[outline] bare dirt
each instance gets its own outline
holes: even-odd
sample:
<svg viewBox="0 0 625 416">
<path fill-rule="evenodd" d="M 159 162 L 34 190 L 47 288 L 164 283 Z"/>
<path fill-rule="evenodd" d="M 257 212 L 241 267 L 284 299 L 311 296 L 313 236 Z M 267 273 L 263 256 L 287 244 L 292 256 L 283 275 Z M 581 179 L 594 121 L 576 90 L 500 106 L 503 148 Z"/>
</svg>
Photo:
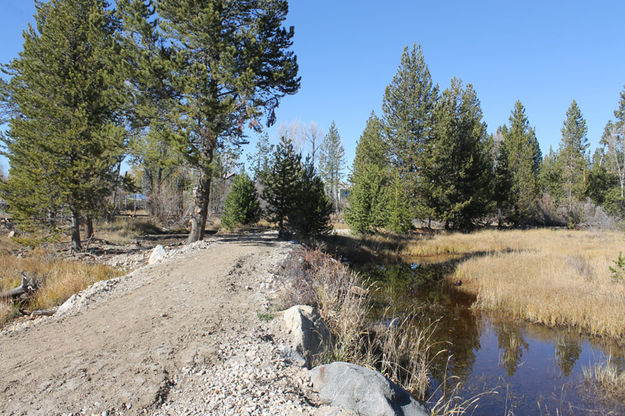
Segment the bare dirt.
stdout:
<svg viewBox="0 0 625 416">
<path fill-rule="evenodd" d="M 64 312 L 25 327 L 0 332 L 0 414 L 98 414 L 319 414 L 313 394 L 309 391 L 305 370 L 290 363 L 281 340 L 275 329 L 276 322 L 263 322 L 273 275 L 293 245 L 276 241 L 274 235 L 259 235 L 229 239 L 215 238 L 197 249 L 185 251 L 158 264 L 142 267 L 128 276 L 100 285 L 60 309 Z"/>
</svg>

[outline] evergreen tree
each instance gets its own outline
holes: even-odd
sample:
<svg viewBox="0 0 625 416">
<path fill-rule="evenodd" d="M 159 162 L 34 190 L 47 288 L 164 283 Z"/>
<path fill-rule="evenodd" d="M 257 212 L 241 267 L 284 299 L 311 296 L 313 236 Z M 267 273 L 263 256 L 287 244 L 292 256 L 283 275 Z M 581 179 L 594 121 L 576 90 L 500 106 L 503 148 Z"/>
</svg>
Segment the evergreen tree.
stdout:
<svg viewBox="0 0 625 416">
<path fill-rule="evenodd" d="M 619 106 L 614 112 L 615 120 L 610 120 L 606 126 L 601 141 L 604 151 L 604 162 L 607 170 L 618 178 L 619 188 L 618 196 L 621 200 L 625 200 L 625 88 L 620 94 Z"/>
<path fill-rule="evenodd" d="M 558 161 L 558 154 L 554 152 L 550 146 L 549 152 L 543 157 L 539 173 L 539 186 L 542 192 L 546 192 L 552 198 L 557 206 L 564 196 L 562 174 L 562 165 Z"/>
<path fill-rule="evenodd" d="M 386 145 L 382 136 L 382 125 L 373 111 L 359 140 L 357 147 L 350 180 L 351 184 L 351 189 L 349 197 L 349 207 L 344 215 L 351 229 L 359 233 L 365 233 L 370 232 L 372 228 L 385 226 L 388 221 L 386 199 L 387 195 L 386 190 L 390 183 L 389 168 L 386 152 Z"/>
<path fill-rule="evenodd" d="M 396 233 L 403 233 L 411 229 L 412 223 L 412 218 L 409 200 L 406 197 L 404 184 L 398 171 L 394 169 L 391 175 L 391 181 L 388 187 L 385 188 L 385 200 L 387 207 L 386 211 L 387 219 L 387 227 L 392 231 Z"/>
<path fill-rule="evenodd" d="M 293 31 L 281 27 L 288 10 L 287 0 L 253 0 L 236 2 L 223 0 L 160 0 L 156 5 L 159 24 L 167 44 L 172 47 L 171 58 L 166 63 L 169 69 L 168 80 L 180 95 L 170 116 L 178 123 L 180 130 L 172 139 L 197 174 L 191 213 L 191 229 L 188 242 L 202 239 L 207 216 L 213 163 L 216 151 L 243 144 L 245 123 L 256 129 L 260 128 L 259 120 L 266 115 L 268 125 L 275 121 L 274 111 L 282 96 L 295 93 L 299 87 L 298 68 L 295 55 L 289 49 L 292 44 Z"/>
<path fill-rule="evenodd" d="M 503 225 L 505 214 L 508 212 L 510 200 L 511 176 L 508 167 L 508 159 L 507 150 L 504 141 L 508 133 L 507 125 L 499 126 L 493 138 L 495 169 L 494 199 L 497 209 L 498 225 L 501 229 Z"/>
<path fill-rule="evenodd" d="M 257 194 L 254 183 L 247 175 L 243 173 L 234 177 L 231 189 L 226 198 L 225 203 L 224 213 L 221 219 L 222 226 L 231 229 L 237 225 L 248 225 L 256 223 L 260 220 L 261 210 Z"/>
<path fill-rule="evenodd" d="M 561 130 L 562 137 L 557 158 L 558 170 L 561 176 L 561 184 L 566 212 L 569 223 L 576 223 L 579 219 L 579 214 L 575 209 L 575 203 L 583 199 L 586 193 L 586 189 L 588 176 L 588 162 L 586 153 L 589 145 L 586 135 L 588 130 L 580 109 L 575 100 L 573 100 L 566 114 L 566 119 Z"/>
<path fill-rule="evenodd" d="M 266 210 L 269 221 L 277 222 L 279 226 L 279 238 L 283 238 L 287 236 L 288 232 L 288 224 L 289 214 L 292 214 L 298 197 L 298 182 L 301 172 L 301 156 L 294 151 L 292 142 L 283 136 L 275 151 L 271 160 L 269 171 L 263 179 L 264 190 L 261 198 L 266 201 L 268 205 Z"/>
<path fill-rule="evenodd" d="M 620 194 L 618 177 L 613 173 L 609 172 L 606 167 L 605 158 L 605 150 L 602 146 L 595 150 L 590 168 L 587 191 L 587 196 L 597 205 L 605 206 L 611 213 L 617 213 L 615 209 L 618 205 L 617 202 Z"/>
<path fill-rule="evenodd" d="M 316 237 L 326 234 L 331 231 L 332 227 L 330 220 L 330 215 L 332 211 L 332 203 L 326 194 L 324 188 L 324 184 L 320 177 L 316 175 L 313 163 L 311 158 L 307 158 L 303 165 L 297 182 L 297 186 L 295 202 L 293 209 L 288 215 L 289 219 L 289 225 L 293 230 L 297 234 L 304 238 Z"/>
<path fill-rule="evenodd" d="M 109 5 L 103 0 L 52 0 L 45 3 L 36 3 L 35 27 L 29 26 L 24 33 L 23 51 L 5 69 L 11 76 L 8 88 L 9 106 L 12 112 L 7 133 L 3 138 L 11 168 L 9 181 L 2 186 L 3 197 L 9 202 L 13 216 L 24 225 L 31 223 L 45 223 L 58 212 L 69 211 L 72 217 L 71 244 L 74 250 L 80 249 L 80 215 L 93 213 L 101 208 L 117 177 L 116 168 L 123 155 L 124 133 L 118 125 L 126 97 L 124 83 L 126 72 L 119 42 L 119 23 Z"/>
<path fill-rule="evenodd" d="M 400 65 L 391 83 L 386 88 L 383 100 L 383 121 L 385 133 L 385 137 L 389 147 L 389 159 L 392 166 L 396 170 L 405 189 L 404 194 L 411 202 L 413 214 L 422 218 L 427 218 L 430 212 L 421 205 L 422 197 L 421 181 L 419 174 L 423 164 L 422 155 L 429 137 L 432 126 L 432 112 L 437 99 L 438 89 L 433 83 L 427 66 L 424 60 L 421 45 L 414 45 L 411 51 L 406 47 L 403 52 Z"/>
<path fill-rule="evenodd" d="M 464 89 L 460 80 L 454 78 L 451 83 L 451 87 L 443 92 L 434 111 L 435 121 L 431 139 L 427 144 L 424 153 L 423 183 L 427 190 L 429 207 L 437 218 L 445 222 L 446 228 L 471 229 L 475 221 L 482 218 L 489 212 L 492 199 L 491 193 L 493 168 L 491 143 L 486 133 L 486 126 L 482 119 L 482 114 L 479 101 L 470 83 Z"/>
<path fill-rule="evenodd" d="M 500 165 L 500 172 L 506 172 L 510 186 L 506 192 L 507 218 L 516 225 L 527 225 L 536 219 L 538 205 L 539 189 L 538 175 L 541 158 L 541 154 L 538 142 L 535 135 L 534 129 L 529 126 L 529 122 L 525 114 L 525 109 L 519 100 L 517 101 L 510 117 L 510 126 L 507 130 L 502 144 L 505 157 L 505 166 Z"/>
<path fill-rule="evenodd" d="M 319 154 L 319 167 L 320 175 L 325 185 L 327 193 L 330 197 L 335 209 L 338 209 L 340 186 L 343 175 L 344 163 L 344 150 L 338 130 L 334 121 L 332 121 L 328 133 L 324 138 L 321 144 Z"/>
</svg>

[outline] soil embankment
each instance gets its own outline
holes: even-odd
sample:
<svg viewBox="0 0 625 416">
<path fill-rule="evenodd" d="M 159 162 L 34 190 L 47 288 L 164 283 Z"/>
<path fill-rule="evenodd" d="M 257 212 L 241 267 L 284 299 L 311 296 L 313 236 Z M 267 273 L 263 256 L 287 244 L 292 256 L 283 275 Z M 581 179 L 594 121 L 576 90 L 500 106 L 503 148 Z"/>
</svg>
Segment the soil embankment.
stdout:
<svg viewBox="0 0 625 416">
<path fill-rule="evenodd" d="M 309 414 L 319 410 L 310 405 L 305 370 L 290 365 L 282 355 L 281 341 L 267 330 L 276 323 L 263 323 L 259 318 L 273 274 L 290 249 L 290 244 L 276 241 L 274 236 L 256 235 L 229 241 L 215 241 L 155 265 L 144 267 L 112 284 L 101 283 L 98 289 L 59 316 L 47 318 L 29 327 L 0 332 L 0 414 L 63 414 Z"/>
</svg>

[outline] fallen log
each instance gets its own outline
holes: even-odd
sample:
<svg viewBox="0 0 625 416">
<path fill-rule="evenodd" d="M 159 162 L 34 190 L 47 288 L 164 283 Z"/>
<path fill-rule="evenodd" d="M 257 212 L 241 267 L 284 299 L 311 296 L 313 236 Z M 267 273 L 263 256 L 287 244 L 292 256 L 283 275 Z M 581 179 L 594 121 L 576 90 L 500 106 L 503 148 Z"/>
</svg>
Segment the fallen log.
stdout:
<svg viewBox="0 0 625 416">
<path fill-rule="evenodd" d="M 18 297 L 24 294 L 30 293 L 33 289 L 33 281 L 27 278 L 25 274 L 22 274 L 21 281 L 21 285 L 13 289 L 0 293 L 0 298 L 5 299 Z"/>
</svg>

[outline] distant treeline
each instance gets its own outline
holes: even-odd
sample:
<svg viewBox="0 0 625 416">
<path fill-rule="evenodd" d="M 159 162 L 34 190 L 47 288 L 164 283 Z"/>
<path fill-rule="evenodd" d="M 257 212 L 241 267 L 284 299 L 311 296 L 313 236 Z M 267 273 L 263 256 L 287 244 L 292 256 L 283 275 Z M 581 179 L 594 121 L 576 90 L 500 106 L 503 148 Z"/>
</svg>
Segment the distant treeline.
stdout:
<svg viewBox="0 0 625 416">
<path fill-rule="evenodd" d="M 538 141 L 521 102 L 517 101 L 512 109 L 508 124 L 498 128 L 495 134 L 488 135 L 477 95 L 471 84 L 464 85 L 456 78 L 452 79 L 450 88 L 441 92 L 432 80 L 420 46 L 404 49 L 399 69 L 384 94 L 381 118 L 372 113 L 358 144 L 350 180 L 352 185 L 346 219 L 353 229 L 363 233 L 385 228 L 397 232 L 407 231 L 416 219 L 428 224 L 436 220 L 451 229 L 468 229 L 494 220 L 500 226 L 560 225 L 577 226 L 596 214 L 599 208 L 620 219 L 625 215 L 625 89 L 622 93 L 614 121 L 608 122 L 599 148 L 590 158 L 586 122 L 577 103 L 573 100 L 565 116 L 559 148 L 543 156 Z"/>
</svg>

